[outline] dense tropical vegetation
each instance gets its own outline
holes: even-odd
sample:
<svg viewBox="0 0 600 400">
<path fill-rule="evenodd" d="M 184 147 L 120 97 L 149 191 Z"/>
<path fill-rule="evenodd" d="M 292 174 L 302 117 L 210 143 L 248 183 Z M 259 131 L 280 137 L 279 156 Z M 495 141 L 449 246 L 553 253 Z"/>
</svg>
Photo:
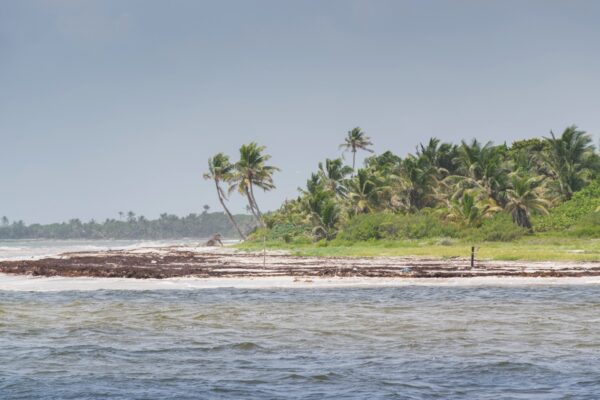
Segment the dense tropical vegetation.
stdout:
<svg viewBox="0 0 600 400">
<path fill-rule="evenodd" d="M 414 153 L 401 157 L 389 151 L 367 157 L 363 166 L 357 168 L 355 155 L 360 149 L 371 152 L 372 140 L 358 127 L 350 130 L 340 148 L 352 152 L 352 164 L 347 166 L 343 158 L 326 159 L 309 178 L 296 199 L 286 202 L 275 212 L 257 218 L 266 229 L 254 235 L 287 242 L 328 241 L 332 240 L 411 239 L 426 237 L 476 237 L 482 240 L 509 240 L 538 231 L 547 231 L 549 226 L 556 226 L 554 214 L 568 207 L 570 202 L 582 200 L 577 196 L 581 192 L 586 196 L 589 212 L 593 213 L 600 204 L 600 194 L 597 189 L 600 170 L 600 159 L 590 135 L 574 126 L 569 126 L 559 136 L 552 132 L 546 137 L 516 141 L 510 145 L 474 140 L 457 144 L 443 143 L 436 137 L 418 145 Z M 265 190 L 274 188 L 271 180 Z"/>
</svg>

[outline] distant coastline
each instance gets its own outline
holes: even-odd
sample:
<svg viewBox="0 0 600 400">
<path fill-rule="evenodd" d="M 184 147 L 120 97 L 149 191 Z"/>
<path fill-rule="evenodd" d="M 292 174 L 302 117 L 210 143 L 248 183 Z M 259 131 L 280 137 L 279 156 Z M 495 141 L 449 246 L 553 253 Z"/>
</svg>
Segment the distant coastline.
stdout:
<svg viewBox="0 0 600 400">
<path fill-rule="evenodd" d="M 227 238 L 239 238 L 239 235 L 223 212 L 205 212 L 198 214 L 192 214 L 182 217 L 165 213 L 156 219 L 150 219 L 132 212 L 120 213 L 119 219 L 107 219 L 101 223 L 94 220 L 85 222 L 78 219 L 72 219 L 67 222 L 47 224 L 26 224 L 22 221 L 10 221 L 5 216 L 0 224 L 0 240 L 15 239 L 154 239 L 206 238 L 218 233 Z M 235 216 L 244 232 L 249 232 L 255 229 L 256 224 L 250 215 L 240 214 Z"/>
</svg>

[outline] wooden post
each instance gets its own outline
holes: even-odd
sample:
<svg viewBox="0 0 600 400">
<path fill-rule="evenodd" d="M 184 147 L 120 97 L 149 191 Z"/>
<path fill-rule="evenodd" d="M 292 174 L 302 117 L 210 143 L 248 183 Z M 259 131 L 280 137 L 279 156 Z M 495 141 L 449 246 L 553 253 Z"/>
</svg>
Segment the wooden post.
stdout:
<svg viewBox="0 0 600 400">
<path fill-rule="evenodd" d="M 473 268 L 474 268 L 475 256 L 475 246 L 472 246 L 471 249 L 471 254 L 470 267 Z"/>
<path fill-rule="evenodd" d="M 266 232 L 263 238 L 263 269 L 266 265 Z"/>
</svg>

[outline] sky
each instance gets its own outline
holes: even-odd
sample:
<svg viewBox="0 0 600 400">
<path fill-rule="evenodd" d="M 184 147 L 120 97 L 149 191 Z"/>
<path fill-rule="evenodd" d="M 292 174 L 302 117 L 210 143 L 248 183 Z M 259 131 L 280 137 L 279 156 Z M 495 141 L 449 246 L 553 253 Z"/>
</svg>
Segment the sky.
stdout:
<svg viewBox="0 0 600 400">
<path fill-rule="evenodd" d="M 266 146 L 273 165 L 282 168 L 275 176 L 276 191 L 256 194 L 262 209 L 276 209 L 285 198 L 294 198 L 320 160 L 341 156 L 338 147 L 348 130 L 359 125 L 372 139 L 376 153 L 388 150 L 403 156 L 433 136 L 449 142 L 475 138 L 500 143 L 557 132 L 574 123 L 600 139 L 600 1 L 506 1 L 396 1 L 376 0 L 260 1 L 44 0 L 0 0 L 0 215 L 29 223 L 114 218 L 130 209 L 151 219 L 164 212 L 176 214 L 200 213 L 205 203 L 217 212 L 220 208 L 212 185 L 201 178 L 210 155 L 223 151 L 235 160 L 239 145 L 253 141 Z M 234 212 L 245 211 L 244 199 L 234 194 L 229 201 Z"/>
</svg>

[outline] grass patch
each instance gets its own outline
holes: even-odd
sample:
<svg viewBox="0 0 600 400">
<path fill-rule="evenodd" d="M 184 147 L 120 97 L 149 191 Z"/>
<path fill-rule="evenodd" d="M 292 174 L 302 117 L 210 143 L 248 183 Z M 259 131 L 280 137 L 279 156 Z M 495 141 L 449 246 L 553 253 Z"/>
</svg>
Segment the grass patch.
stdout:
<svg viewBox="0 0 600 400">
<path fill-rule="evenodd" d="M 466 258 L 470 256 L 470 250 L 472 243 L 464 240 L 457 240 L 449 241 L 443 238 L 419 240 L 350 242 L 338 240 L 323 244 L 288 244 L 280 242 L 267 242 L 267 250 L 286 250 L 295 255 L 304 256 L 326 256 L 330 257 L 341 256 L 371 257 L 382 256 L 411 256 L 446 259 L 459 257 Z M 473 243 L 477 248 L 477 259 L 481 260 L 534 261 L 600 261 L 600 239 L 590 239 L 541 235 L 527 236 L 512 242 L 483 242 Z M 263 250 L 263 243 L 247 242 L 237 245 L 238 249 L 251 251 Z"/>
</svg>

